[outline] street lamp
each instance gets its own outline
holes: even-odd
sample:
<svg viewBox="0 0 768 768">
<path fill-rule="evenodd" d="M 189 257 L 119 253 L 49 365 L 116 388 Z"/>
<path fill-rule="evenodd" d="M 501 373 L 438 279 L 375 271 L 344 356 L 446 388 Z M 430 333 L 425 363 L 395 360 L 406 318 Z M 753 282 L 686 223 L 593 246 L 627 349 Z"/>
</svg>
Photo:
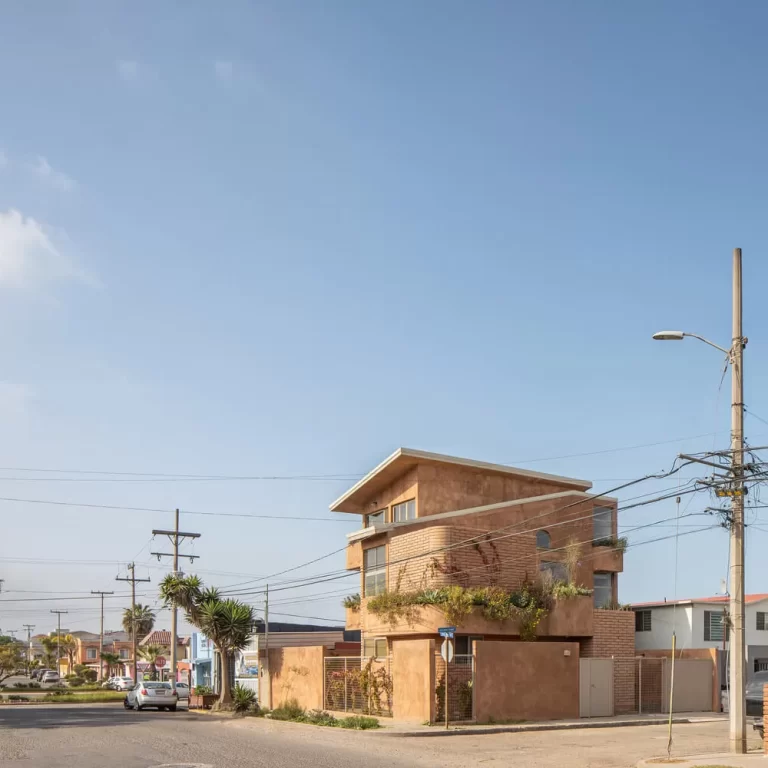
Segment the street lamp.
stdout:
<svg viewBox="0 0 768 768">
<path fill-rule="evenodd" d="M 745 581 L 744 576 L 744 480 L 743 453 L 744 449 L 743 426 L 744 413 L 743 390 L 743 350 L 748 340 L 742 335 L 742 288 L 741 249 L 736 248 L 733 254 L 733 285 L 732 344 L 730 349 L 726 349 L 698 335 L 676 330 L 659 331 L 653 335 L 654 340 L 681 341 L 686 337 L 695 338 L 725 353 L 731 368 L 731 463 L 732 485 L 730 492 L 732 499 L 732 517 L 730 531 L 729 609 L 732 626 L 732 636 L 730 654 L 729 740 L 731 752 L 746 753 L 746 713 L 745 690 L 746 662 L 744 625 L 745 621 L 744 606 Z"/>
</svg>

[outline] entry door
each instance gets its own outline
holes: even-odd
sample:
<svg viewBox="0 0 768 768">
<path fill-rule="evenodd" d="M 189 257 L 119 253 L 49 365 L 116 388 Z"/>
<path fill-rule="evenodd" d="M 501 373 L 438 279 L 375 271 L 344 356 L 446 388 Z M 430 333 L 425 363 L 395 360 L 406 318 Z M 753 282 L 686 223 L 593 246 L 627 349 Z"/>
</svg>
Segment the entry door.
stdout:
<svg viewBox="0 0 768 768">
<path fill-rule="evenodd" d="M 580 717 L 597 717 L 612 716 L 614 712 L 613 679 L 613 659 L 580 659 Z"/>
</svg>

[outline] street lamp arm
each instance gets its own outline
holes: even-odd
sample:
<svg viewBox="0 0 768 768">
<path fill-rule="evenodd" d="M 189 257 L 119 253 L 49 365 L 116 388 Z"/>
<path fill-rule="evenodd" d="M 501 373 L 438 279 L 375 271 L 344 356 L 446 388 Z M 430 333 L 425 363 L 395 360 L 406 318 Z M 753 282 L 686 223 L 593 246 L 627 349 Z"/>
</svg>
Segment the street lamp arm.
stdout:
<svg viewBox="0 0 768 768">
<path fill-rule="evenodd" d="M 725 354 L 729 356 L 731 355 L 731 350 L 726 349 L 718 345 L 699 335 L 685 332 L 684 331 L 683 336 L 695 338 L 717 349 Z"/>
</svg>

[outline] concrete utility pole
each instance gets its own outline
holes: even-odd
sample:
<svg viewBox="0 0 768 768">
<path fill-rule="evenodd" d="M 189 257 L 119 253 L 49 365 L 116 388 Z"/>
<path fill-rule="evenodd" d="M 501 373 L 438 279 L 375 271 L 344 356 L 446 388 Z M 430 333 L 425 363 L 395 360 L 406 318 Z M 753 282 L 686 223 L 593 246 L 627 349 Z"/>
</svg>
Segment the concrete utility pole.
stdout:
<svg viewBox="0 0 768 768">
<path fill-rule="evenodd" d="M 265 649 L 264 672 L 263 676 L 265 683 L 264 700 L 266 708 L 270 709 L 272 705 L 271 698 L 271 682 L 269 660 L 269 587 L 267 583 L 265 591 L 265 609 L 264 613 L 265 631 Z M 260 684 L 259 698 L 262 699 L 261 686 Z"/>
<path fill-rule="evenodd" d="M 27 677 L 30 673 L 30 667 L 32 652 L 31 632 L 35 627 L 35 625 L 25 624 L 23 626 L 27 631 L 27 662 L 26 666 L 27 670 Z"/>
<path fill-rule="evenodd" d="M 152 530 L 153 535 L 164 535 L 168 536 L 173 546 L 173 553 L 152 552 L 160 561 L 160 557 L 173 557 L 173 575 L 179 575 L 179 543 L 185 539 L 196 539 L 200 537 L 200 533 L 179 532 L 179 511 L 178 507 L 175 511 L 175 525 L 174 530 Z M 171 661 L 170 668 L 172 680 L 175 687 L 177 675 L 177 639 L 178 609 L 174 601 L 172 612 L 171 643 Z M 181 555 L 192 562 L 200 556 L 194 555 Z"/>
<path fill-rule="evenodd" d="M 57 674 L 60 674 L 61 650 L 60 645 L 61 633 L 60 618 L 62 614 L 66 614 L 69 612 L 65 610 L 52 610 L 49 612 L 57 614 L 57 671 L 56 669 Z"/>
<path fill-rule="evenodd" d="M 729 745 L 732 752 L 742 754 L 746 752 L 746 653 L 745 640 L 744 497 L 746 491 L 744 483 L 744 385 L 743 352 L 748 340 L 742 334 L 742 255 L 740 247 L 733 251 L 732 304 L 732 341 L 730 349 L 726 349 L 696 334 L 679 331 L 660 331 L 652 336 L 657 340 L 682 340 L 686 337 L 693 337 L 725 353 L 731 368 L 731 416 L 730 477 L 726 488 L 717 490 L 717 495 L 731 497 L 730 531 L 729 612 L 731 626 L 730 639 Z M 681 458 L 723 469 L 717 463 L 681 454 Z"/>
<path fill-rule="evenodd" d="M 116 577 L 117 581 L 131 582 L 131 633 L 133 666 L 133 679 L 134 683 L 138 683 L 137 672 L 137 651 L 135 619 L 135 584 L 138 582 L 150 582 L 151 578 L 141 579 L 135 578 L 135 563 L 130 563 L 126 569 L 131 573 L 130 577 Z"/>
<path fill-rule="evenodd" d="M 113 595 L 114 591 L 93 591 L 92 589 L 91 594 L 100 595 L 101 599 L 100 622 L 100 634 L 99 657 L 99 668 L 98 681 L 103 680 L 103 663 L 102 659 L 104 639 L 104 595 Z"/>
<path fill-rule="evenodd" d="M 730 614 L 733 627 L 733 637 L 730 650 L 730 691 L 729 702 L 730 724 L 730 751 L 742 754 L 746 752 L 746 665 L 745 630 L 744 511 L 744 467 L 743 463 L 744 441 L 744 397 L 743 352 L 746 341 L 742 334 L 742 256 L 740 248 L 735 248 L 733 256 L 733 287 L 731 369 L 732 398 L 731 417 L 731 463 L 733 475 L 732 517 L 730 531 Z"/>
</svg>

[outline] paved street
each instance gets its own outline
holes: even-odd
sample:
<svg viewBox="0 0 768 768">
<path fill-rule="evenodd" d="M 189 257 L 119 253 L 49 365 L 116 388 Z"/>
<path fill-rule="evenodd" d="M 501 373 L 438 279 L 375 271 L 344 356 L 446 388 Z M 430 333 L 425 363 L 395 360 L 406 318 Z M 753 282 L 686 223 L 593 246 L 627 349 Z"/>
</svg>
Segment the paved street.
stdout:
<svg viewBox="0 0 768 768">
<path fill-rule="evenodd" d="M 126 711 L 120 706 L 52 706 L 0 707 L 0 768 L 58 768 L 65 765 L 80 768 L 171 768 L 360 768 L 401 768 L 408 765 L 423 768 L 516 764 L 530 768 L 631 768 L 641 758 L 666 752 L 666 727 L 660 726 L 469 736 L 417 738 L 392 737 L 379 732 L 352 732 L 248 718 L 235 720 L 182 712 Z M 676 726 L 674 754 L 700 754 L 721 751 L 727 742 L 727 722 Z M 760 744 L 750 732 L 752 749 Z"/>
</svg>

